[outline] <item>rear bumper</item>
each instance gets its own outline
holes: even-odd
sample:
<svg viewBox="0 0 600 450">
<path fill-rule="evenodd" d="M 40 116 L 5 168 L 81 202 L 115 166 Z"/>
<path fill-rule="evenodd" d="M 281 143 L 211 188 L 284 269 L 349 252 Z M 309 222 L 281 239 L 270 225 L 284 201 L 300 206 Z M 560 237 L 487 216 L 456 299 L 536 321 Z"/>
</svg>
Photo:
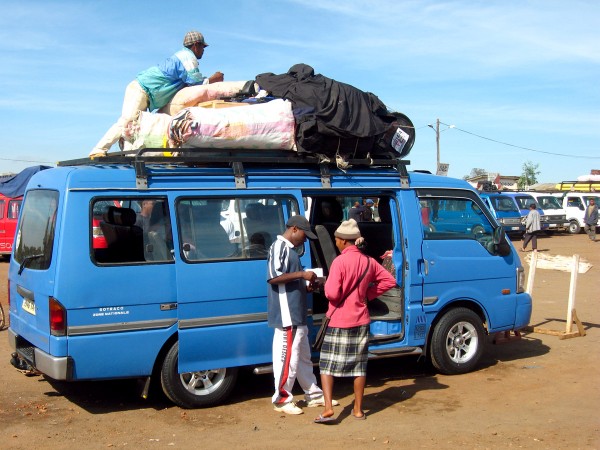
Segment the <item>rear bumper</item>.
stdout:
<svg viewBox="0 0 600 450">
<path fill-rule="evenodd" d="M 55 357 L 32 345 L 24 339 L 20 337 L 9 328 L 8 331 L 8 339 L 10 347 L 17 352 L 18 355 L 26 361 L 33 367 L 40 372 L 55 380 L 72 380 L 73 372 L 73 360 L 69 357 Z"/>
</svg>

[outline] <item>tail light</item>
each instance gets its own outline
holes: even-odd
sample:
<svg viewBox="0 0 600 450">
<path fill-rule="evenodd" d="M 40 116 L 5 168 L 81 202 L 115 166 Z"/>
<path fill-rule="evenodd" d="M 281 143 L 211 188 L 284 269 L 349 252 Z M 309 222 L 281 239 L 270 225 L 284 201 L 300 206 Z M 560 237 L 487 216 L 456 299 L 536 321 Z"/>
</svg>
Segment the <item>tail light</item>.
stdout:
<svg viewBox="0 0 600 450">
<path fill-rule="evenodd" d="M 50 331 L 51 335 L 56 336 L 66 336 L 66 311 L 62 304 L 52 297 L 50 297 L 49 302 L 49 309 Z"/>
<path fill-rule="evenodd" d="M 103 234 L 100 224 L 100 220 L 94 218 L 92 222 L 92 228 L 93 248 L 96 249 L 106 248 L 108 247 L 105 236 Z"/>
</svg>

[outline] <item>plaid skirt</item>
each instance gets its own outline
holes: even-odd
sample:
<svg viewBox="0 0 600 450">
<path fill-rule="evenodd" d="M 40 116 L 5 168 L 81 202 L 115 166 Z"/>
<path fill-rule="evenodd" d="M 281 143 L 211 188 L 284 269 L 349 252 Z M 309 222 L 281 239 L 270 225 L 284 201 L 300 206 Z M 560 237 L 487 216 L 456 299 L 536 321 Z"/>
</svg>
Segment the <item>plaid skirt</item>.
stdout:
<svg viewBox="0 0 600 450">
<path fill-rule="evenodd" d="M 339 377 L 347 377 L 366 376 L 368 353 L 369 324 L 351 328 L 339 328 L 329 327 L 326 332 L 320 354 L 320 361 L 319 366 L 321 374 L 329 375 Z"/>
</svg>

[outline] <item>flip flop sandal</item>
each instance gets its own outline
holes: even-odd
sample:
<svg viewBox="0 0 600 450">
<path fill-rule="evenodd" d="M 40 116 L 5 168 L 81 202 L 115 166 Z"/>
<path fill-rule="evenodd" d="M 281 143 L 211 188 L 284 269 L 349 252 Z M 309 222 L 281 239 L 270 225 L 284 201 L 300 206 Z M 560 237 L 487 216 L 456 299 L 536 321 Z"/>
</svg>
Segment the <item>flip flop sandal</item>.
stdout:
<svg viewBox="0 0 600 450">
<path fill-rule="evenodd" d="M 331 417 L 324 417 L 323 415 L 319 415 L 319 417 L 314 419 L 314 423 L 319 424 L 331 424 L 335 422 L 335 418 Z"/>
</svg>

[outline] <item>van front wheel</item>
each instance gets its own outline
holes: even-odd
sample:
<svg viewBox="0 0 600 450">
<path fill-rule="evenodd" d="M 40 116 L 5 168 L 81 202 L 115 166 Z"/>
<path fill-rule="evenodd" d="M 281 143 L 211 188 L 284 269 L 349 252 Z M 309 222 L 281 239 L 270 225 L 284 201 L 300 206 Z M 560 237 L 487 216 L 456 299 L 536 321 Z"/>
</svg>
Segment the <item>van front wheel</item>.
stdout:
<svg viewBox="0 0 600 450">
<path fill-rule="evenodd" d="M 581 227 L 577 221 L 576 220 L 572 220 L 569 224 L 568 230 L 570 234 L 576 234 L 580 233 L 581 229 Z"/>
<path fill-rule="evenodd" d="M 213 406 L 222 402 L 231 393 L 237 378 L 237 368 L 224 368 L 182 373 L 178 372 L 178 342 L 175 342 L 167 354 L 163 363 L 161 371 L 161 385 L 166 396 L 174 403 L 183 408 L 196 408 Z"/>
<path fill-rule="evenodd" d="M 431 342 L 431 360 L 433 365 L 439 372 L 449 375 L 467 373 L 474 369 L 482 355 L 484 350 L 485 334 L 481 318 L 472 310 L 465 308 L 454 308 L 445 313 L 436 325 L 433 332 Z"/>
</svg>

